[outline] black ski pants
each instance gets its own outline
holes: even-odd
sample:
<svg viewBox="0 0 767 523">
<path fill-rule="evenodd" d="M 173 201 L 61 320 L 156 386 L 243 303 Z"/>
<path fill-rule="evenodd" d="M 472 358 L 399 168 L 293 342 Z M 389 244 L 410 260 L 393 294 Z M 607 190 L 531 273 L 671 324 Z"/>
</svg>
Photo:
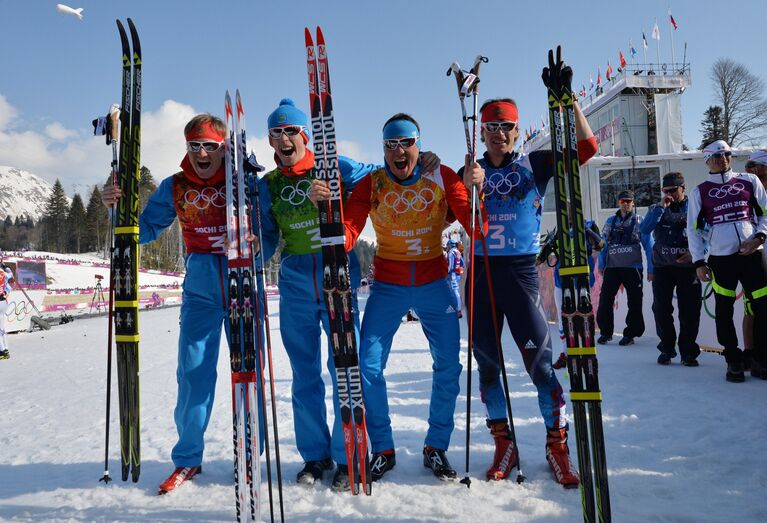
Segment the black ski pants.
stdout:
<svg viewBox="0 0 767 523">
<path fill-rule="evenodd" d="M 623 337 L 640 337 L 644 333 L 645 327 L 642 309 L 643 285 L 643 273 L 641 269 L 613 267 L 604 270 L 596 321 L 602 335 L 612 336 L 614 329 L 614 304 L 617 293 L 622 284 L 627 294 L 627 302 L 628 310 L 626 318 L 626 326 L 623 331 Z"/>
<path fill-rule="evenodd" d="M 700 315 L 702 304 L 702 288 L 694 268 L 666 266 L 659 266 L 655 265 L 653 273 L 652 289 L 653 295 L 653 311 L 657 334 L 660 339 L 659 350 L 664 353 L 675 356 L 676 352 L 675 347 L 678 343 L 680 354 L 683 359 L 695 359 L 701 353 L 696 340 L 699 331 Z M 679 321 L 679 334 L 678 341 L 673 315 L 674 311 L 673 298 L 676 290 Z"/>
<path fill-rule="evenodd" d="M 754 317 L 754 359 L 763 366 L 767 365 L 767 267 L 761 250 L 746 256 L 735 254 L 724 256 L 710 256 L 707 263 L 713 274 L 712 285 L 715 295 L 715 308 L 717 341 L 723 347 L 725 359 L 728 363 L 742 361 L 742 353 L 738 346 L 738 339 L 733 319 L 737 285 L 741 284 L 750 302 Z"/>
</svg>

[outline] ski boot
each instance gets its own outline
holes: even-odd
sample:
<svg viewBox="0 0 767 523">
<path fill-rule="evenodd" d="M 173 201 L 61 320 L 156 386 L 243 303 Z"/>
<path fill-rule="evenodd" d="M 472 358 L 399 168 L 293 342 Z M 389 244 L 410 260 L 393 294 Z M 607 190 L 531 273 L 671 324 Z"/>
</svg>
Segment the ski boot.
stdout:
<svg viewBox="0 0 767 523">
<path fill-rule="evenodd" d="M 513 468 L 518 465 L 518 451 L 511 437 L 509 426 L 506 420 L 501 420 L 492 422 L 488 421 L 488 426 L 495 442 L 495 451 L 492 464 L 486 472 L 486 476 L 488 480 L 499 480 L 506 479 L 510 474 Z"/>
<path fill-rule="evenodd" d="M 552 472 L 556 481 L 565 488 L 578 488 L 580 481 L 579 476 L 569 457 L 569 449 L 567 443 L 567 428 L 562 428 L 558 429 L 547 429 L 546 448 L 546 457 Z"/>
</svg>

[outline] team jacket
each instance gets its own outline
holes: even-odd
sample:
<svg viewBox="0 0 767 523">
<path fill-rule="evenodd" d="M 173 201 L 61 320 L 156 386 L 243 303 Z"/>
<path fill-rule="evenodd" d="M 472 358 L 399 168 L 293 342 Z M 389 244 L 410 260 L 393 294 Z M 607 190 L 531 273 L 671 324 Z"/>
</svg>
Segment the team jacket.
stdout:
<svg viewBox="0 0 767 523">
<path fill-rule="evenodd" d="M 492 167 L 487 151 L 478 161 L 485 171 L 485 179 L 482 191 L 489 220 L 487 240 L 488 254 L 492 256 L 537 255 L 540 247 L 539 240 L 544 198 L 548 181 L 556 174 L 552 151 L 540 150 L 528 154 L 507 154 L 500 167 Z M 596 138 L 578 141 L 579 159 L 582 165 L 594 155 L 597 149 Z M 478 240 L 475 244 L 476 253 L 482 254 L 482 244 Z"/>
<path fill-rule="evenodd" d="M 462 255 L 459 249 L 454 247 L 449 250 L 447 256 L 448 268 L 448 272 L 451 277 L 458 278 L 462 275 L 464 270 L 465 264 Z"/>
<path fill-rule="evenodd" d="M 447 262 L 442 252 L 441 237 L 449 210 L 454 214 L 466 230 L 470 230 L 470 196 L 461 179 L 449 167 L 440 166 L 435 171 L 423 173 L 417 168 L 413 176 L 405 181 L 396 180 L 384 167 L 377 169 L 359 183 L 350 196 L 345 208 L 346 248 L 351 250 L 365 225 L 366 219 L 370 216 L 378 242 L 378 249 L 374 261 L 374 280 L 399 285 L 422 285 L 447 276 Z M 483 231 L 486 230 L 486 213 L 482 205 Z"/>
<path fill-rule="evenodd" d="M 156 239 L 162 231 L 178 216 L 187 253 L 197 253 L 225 255 L 226 225 L 226 198 L 225 173 L 223 165 L 211 179 L 201 180 L 196 174 L 188 159 L 185 156 L 181 164 L 182 171 L 164 179 L 150 198 L 139 219 L 139 243 L 144 244 Z"/>
<path fill-rule="evenodd" d="M 701 266 L 705 257 L 704 239 L 707 235 L 708 254 L 718 256 L 732 255 L 738 252 L 743 241 L 751 238 L 757 233 L 767 234 L 767 218 L 764 211 L 767 206 L 767 193 L 758 178 L 754 175 L 746 173 L 735 173 L 730 170 L 724 173 L 709 174 L 708 180 L 695 187 L 689 196 L 687 223 L 687 232 L 690 252 L 695 266 Z"/>
<path fill-rule="evenodd" d="M 642 217 L 632 212 L 621 218 L 620 210 L 607 219 L 602 232 L 602 237 L 607 245 L 598 255 L 600 269 L 613 268 L 624 268 L 643 269 L 641 250 L 644 249 L 647 260 L 647 273 L 653 273 L 652 256 L 653 240 L 650 235 L 641 233 Z"/>
</svg>

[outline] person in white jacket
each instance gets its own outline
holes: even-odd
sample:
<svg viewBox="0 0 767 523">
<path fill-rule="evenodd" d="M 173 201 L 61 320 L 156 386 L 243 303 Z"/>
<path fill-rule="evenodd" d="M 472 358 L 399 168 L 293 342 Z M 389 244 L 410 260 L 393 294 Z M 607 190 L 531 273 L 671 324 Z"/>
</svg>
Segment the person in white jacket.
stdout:
<svg viewBox="0 0 767 523">
<path fill-rule="evenodd" d="M 717 340 L 723 348 L 727 366 L 726 380 L 733 382 L 743 382 L 745 378 L 742 352 L 739 347 L 733 317 L 737 286 L 739 281 L 750 302 L 755 318 L 754 347 L 752 375 L 767 379 L 767 266 L 761 252 L 767 235 L 767 193 L 758 178 L 754 174 L 733 172 L 731 168 L 731 148 L 724 140 L 718 140 L 704 147 L 704 159 L 709 169 L 709 178 L 692 190 L 688 210 L 688 234 L 689 248 L 698 278 L 703 282 L 711 281 L 714 292 Z M 705 260 L 705 247 L 709 249 Z"/>
</svg>

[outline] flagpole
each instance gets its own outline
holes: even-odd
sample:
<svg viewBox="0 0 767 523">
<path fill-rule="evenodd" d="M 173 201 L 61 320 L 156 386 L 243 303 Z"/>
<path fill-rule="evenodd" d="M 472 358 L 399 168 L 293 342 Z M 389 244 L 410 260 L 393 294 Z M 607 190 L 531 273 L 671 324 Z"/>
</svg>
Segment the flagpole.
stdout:
<svg viewBox="0 0 767 523">
<path fill-rule="evenodd" d="M 645 69 L 647 69 L 648 64 L 647 57 L 647 48 L 648 48 L 645 34 L 643 33 L 643 45 L 642 43 L 643 49 L 643 53 L 645 65 Z"/>
<path fill-rule="evenodd" d="M 656 41 L 656 49 L 657 61 L 659 68 L 661 65 L 660 56 L 659 52 L 660 44 L 660 35 L 658 30 L 658 37 Z M 657 17 L 655 20 L 655 24 L 654 28 L 657 28 Z"/>
</svg>

